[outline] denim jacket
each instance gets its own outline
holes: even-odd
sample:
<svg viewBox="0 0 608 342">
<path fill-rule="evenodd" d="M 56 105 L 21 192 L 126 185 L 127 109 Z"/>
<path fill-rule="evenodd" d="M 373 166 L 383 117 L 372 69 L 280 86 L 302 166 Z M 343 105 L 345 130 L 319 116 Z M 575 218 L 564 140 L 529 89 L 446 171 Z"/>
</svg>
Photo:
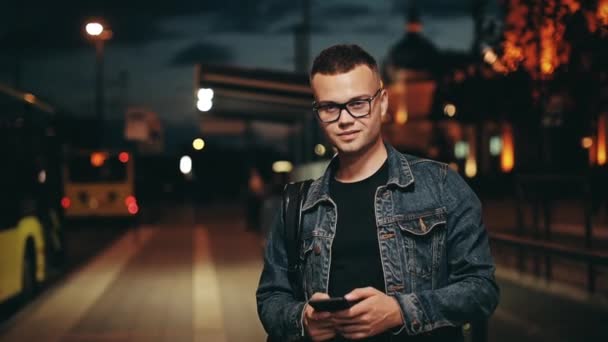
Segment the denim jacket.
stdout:
<svg viewBox="0 0 608 342">
<path fill-rule="evenodd" d="M 487 233 L 483 225 L 480 201 L 463 179 L 445 164 L 400 153 L 387 144 L 389 175 L 387 184 L 377 189 L 374 201 L 378 240 L 386 292 L 398 301 L 405 324 L 393 330 L 393 335 L 427 335 L 444 327 L 459 327 L 468 322 L 489 317 L 498 304 L 499 292 L 494 276 L 495 267 L 490 251 Z M 302 210 L 300 261 L 303 293 L 295 293 L 288 279 L 286 250 L 283 238 L 282 213 L 278 214 L 270 231 L 265 252 L 264 265 L 256 295 L 260 319 L 270 338 L 279 341 L 298 341 L 304 338 L 302 320 L 304 302 L 316 292 L 327 293 L 331 262 L 331 251 L 338 217 L 337 207 L 329 194 L 329 185 L 336 163 L 335 157 L 323 176 L 312 183 Z M 394 337 L 395 342 L 402 337 Z"/>
</svg>

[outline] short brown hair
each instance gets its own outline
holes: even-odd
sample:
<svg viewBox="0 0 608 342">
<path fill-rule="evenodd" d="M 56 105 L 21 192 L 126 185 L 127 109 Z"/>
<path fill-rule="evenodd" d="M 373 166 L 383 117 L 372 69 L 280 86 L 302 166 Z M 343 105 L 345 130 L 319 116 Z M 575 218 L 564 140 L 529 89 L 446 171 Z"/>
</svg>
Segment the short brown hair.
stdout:
<svg viewBox="0 0 608 342">
<path fill-rule="evenodd" d="M 375 59 L 368 53 L 359 46 L 354 44 L 341 44 L 332 46 L 323 50 L 315 59 L 312 66 L 309 77 L 312 81 L 313 76 L 318 73 L 322 74 L 331 75 L 339 74 L 348 72 L 360 65 L 367 65 L 373 72 L 378 73 L 378 67 Z"/>
</svg>

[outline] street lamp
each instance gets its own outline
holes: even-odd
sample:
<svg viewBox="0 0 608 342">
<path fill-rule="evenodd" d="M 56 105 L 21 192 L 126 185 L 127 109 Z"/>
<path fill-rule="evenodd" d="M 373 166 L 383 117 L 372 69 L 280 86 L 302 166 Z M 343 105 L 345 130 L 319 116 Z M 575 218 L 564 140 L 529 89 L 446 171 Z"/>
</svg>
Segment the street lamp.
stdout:
<svg viewBox="0 0 608 342">
<path fill-rule="evenodd" d="M 112 38 L 112 31 L 104 27 L 102 23 L 95 21 L 86 23 L 85 27 L 85 31 L 89 39 L 95 43 L 96 53 L 96 117 L 98 121 L 99 133 L 99 143 L 101 143 L 103 137 L 104 103 L 103 76 L 103 66 L 104 46 L 104 42 Z"/>
<path fill-rule="evenodd" d="M 104 29 L 103 25 L 97 22 L 90 22 L 92 23 L 87 23 L 85 27 L 86 32 L 91 36 L 98 36 L 102 34 Z"/>
<path fill-rule="evenodd" d="M 198 151 L 202 150 L 205 146 L 205 141 L 201 138 L 196 138 L 195 140 L 194 138 L 192 145 L 194 149 Z"/>
<path fill-rule="evenodd" d="M 197 92 L 197 109 L 202 112 L 207 112 L 212 108 L 213 104 L 214 91 L 210 88 L 200 88 Z"/>
</svg>

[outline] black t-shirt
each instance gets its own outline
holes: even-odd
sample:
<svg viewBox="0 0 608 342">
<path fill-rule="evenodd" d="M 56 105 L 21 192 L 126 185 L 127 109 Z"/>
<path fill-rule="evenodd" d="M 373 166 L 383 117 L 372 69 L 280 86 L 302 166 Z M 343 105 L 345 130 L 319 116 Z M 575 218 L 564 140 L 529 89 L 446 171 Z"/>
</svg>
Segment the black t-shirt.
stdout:
<svg viewBox="0 0 608 342">
<path fill-rule="evenodd" d="M 386 293 L 378 241 L 376 219 L 374 207 L 375 194 L 378 187 L 386 184 L 388 177 L 388 166 L 386 160 L 381 168 L 374 174 L 366 179 L 352 183 L 342 183 L 332 178 L 330 185 L 330 194 L 337 207 L 337 225 L 331 251 L 331 267 L 329 277 L 329 295 L 333 297 L 343 296 L 356 288 L 361 288 L 370 286 Z M 386 341 L 384 337 L 379 336 L 365 341 Z M 344 341 L 339 338 L 335 341 Z"/>
</svg>

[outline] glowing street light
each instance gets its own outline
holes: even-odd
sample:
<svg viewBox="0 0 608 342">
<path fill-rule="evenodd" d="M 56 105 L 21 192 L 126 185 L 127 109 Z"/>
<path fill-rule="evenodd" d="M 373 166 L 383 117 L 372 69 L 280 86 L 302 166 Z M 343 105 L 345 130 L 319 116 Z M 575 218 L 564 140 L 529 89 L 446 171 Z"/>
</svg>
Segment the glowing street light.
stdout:
<svg viewBox="0 0 608 342">
<path fill-rule="evenodd" d="M 465 162 L 465 175 L 469 178 L 474 178 L 477 174 L 478 170 L 477 169 L 477 163 L 475 158 L 471 153 L 467 158 Z"/>
<path fill-rule="evenodd" d="M 194 138 L 192 145 L 194 149 L 198 151 L 202 150 L 205 146 L 205 142 L 204 140 L 200 138 L 196 138 L 195 140 Z"/>
<path fill-rule="evenodd" d="M 85 29 L 87 33 L 88 34 L 92 36 L 98 36 L 102 34 L 104 30 L 104 29 L 103 25 L 97 22 L 91 22 L 86 24 Z"/>
<path fill-rule="evenodd" d="M 454 117 L 456 113 L 456 108 L 454 104 L 449 103 L 444 106 L 444 113 L 449 117 Z"/>
<path fill-rule="evenodd" d="M 35 95 L 31 94 L 32 93 L 28 93 L 24 95 L 24 100 L 32 104 L 36 102 L 36 98 Z"/>
<path fill-rule="evenodd" d="M 322 144 L 318 144 L 314 147 L 314 151 L 317 156 L 324 156 L 326 152 L 326 147 Z"/>
<path fill-rule="evenodd" d="M 514 152 L 514 148 L 513 133 L 512 128 L 509 124 L 505 124 L 502 129 L 502 137 L 501 166 L 501 170 L 506 173 L 510 172 L 514 169 L 515 159 Z"/>
<path fill-rule="evenodd" d="M 213 89 L 207 88 L 202 88 L 197 91 L 197 109 L 200 111 L 205 112 L 209 111 L 212 107 L 213 105 L 213 101 L 214 93 Z"/>
<path fill-rule="evenodd" d="M 291 162 L 287 161 L 275 161 L 272 166 L 272 170 L 276 173 L 288 173 L 292 171 L 293 169 L 293 165 Z"/>
<path fill-rule="evenodd" d="M 490 138 L 489 145 L 490 155 L 495 157 L 500 155 L 502 151 L 502 138 L 499 136 L 493 136 Z"/>
<path fill-rule="evenodd" d="M 485 48 L 483 52 L 483 58 L 486 63 L 490 64 L 494 64 L 498 60 L 498 56 L 496 54 L 492 49 L 488 47 L 489 48 Z"/>
<path fill-rule="evenodd" d="M 589 137 L 585 137 L 581 139 L 581 144 L 584 149 L 590 149 L 593 145 L 593 138 Z"/>
<path fill-rule="evenodd" d="M 399 107 L 396 113 L 395 122 L 399 125 L 404 125 L 408 120 L 408 112 L 406 107 L 404 106 L 406 105 L 403 105 Z"/>
<path fill-rule="evenodd" d="M 191 174 L 192 170 L 192 158 L 186 155 L 180 158 L 179 168 L 181 173 L 185 175 Z"/>
<path fill-rule="evenodd" d="M 602 113 L 598 119 L 598 125 L 597 130 L 598 128 L 597 139 L 597 162 L 599 166 L 607 164 L 607 136 L 606 132 L 608 127 L 608 113 Z"/>
<path fill-rule="evenodd" d="M 469 145 L 467 142 L 463 141 L 458 141 L 454 146 L 454 156 L 458 159 L 466 159 L 469 154 Z"/>
<path fill-rule="evenodd" d="M 202 88 L 198 90 L 197 95 L 199 99 L 207 99 L 212 100 L 214 96 L 214 92 L 212 89 L 208 88 Z"/>
</svg>

